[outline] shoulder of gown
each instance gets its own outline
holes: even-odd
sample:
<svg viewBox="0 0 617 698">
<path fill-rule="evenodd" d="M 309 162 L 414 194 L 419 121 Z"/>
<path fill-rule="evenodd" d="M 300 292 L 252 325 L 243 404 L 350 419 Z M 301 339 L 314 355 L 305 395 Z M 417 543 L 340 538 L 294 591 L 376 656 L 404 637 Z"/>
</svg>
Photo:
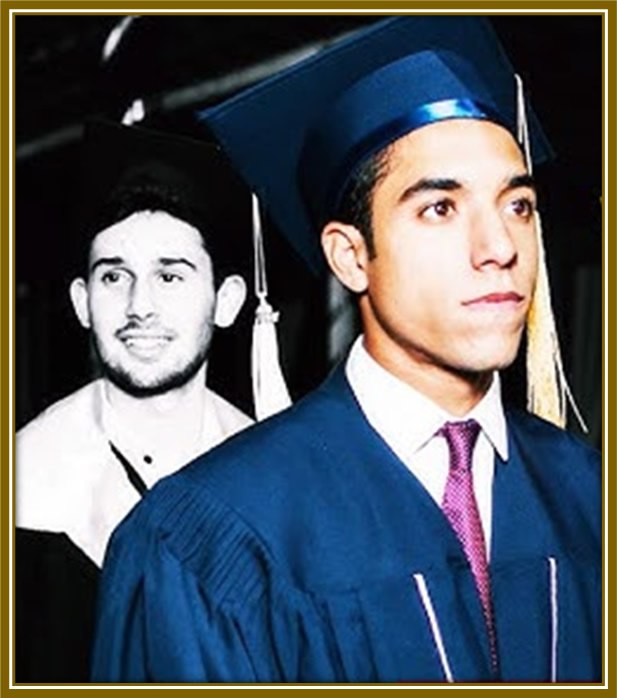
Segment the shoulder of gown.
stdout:
<svg viewBox="0 0 617 698">
<path fill-rule="evenodd" d="M 299 532 L 282 528 L 281 515 L 291 507 L 300 521 L 296 504 L 311 498 L 306 488 L 312 465 L 323 459 L 323 429 L 327 428 L 329 411 L 321 404 L 330 397 L 323 391 L 262 424 L 245 430 L 233 439 L 211 451 L 177 473 L 159 482 L 114 532 L 107 552 L 102 577 L 92 676 L 94 681 L 187 681 L 230 682 L 293 679 L 272 672 L 274 667 L 285 665 L 276 658 L 292 652 L 299 633 L 310 641 L 314 657 L 327 652 L 318 605 L 310 590 L 299 588 L 290 573 L 293 565 L 281 556 L 281 537 L 295 537 Z M 270 627 L 268 635 L 252 636 L 250 628 Z M 266 515 L 263 526 L 257 524 L 259 510 Z M 321 659 L 321 667 L 330 666 L 330 660 Z M 306 454 L 301 460 L 292 456 L 299 452 Z M 276 527 L 276 541 L 269 537 Z"/>
</svg>

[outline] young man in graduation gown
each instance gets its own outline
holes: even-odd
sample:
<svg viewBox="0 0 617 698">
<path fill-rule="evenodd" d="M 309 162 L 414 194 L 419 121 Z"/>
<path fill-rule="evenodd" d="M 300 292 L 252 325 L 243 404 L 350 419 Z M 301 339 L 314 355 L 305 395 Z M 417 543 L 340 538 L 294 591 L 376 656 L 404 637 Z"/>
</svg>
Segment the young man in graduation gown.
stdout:
<svg viewBox="0 0 617 698">
<path fill-rule="evenodd" d="M 85 135 L 83 213 L 84 276 L 73 280 L 69 293 L 80 324 L 90 330 L 101 376 L 45 410 L 16 434 L 16 521 L 17 525 L 16 580 L 16 681 L 87 681 L 97 583 L 107 540 L 116 525 L 155 482 L 251 423 L 250 418 L 205 385 L 209 348 L 215 327 L 232 324 L 245 298 L 245 280 L 232 272 L 234 242 L 250 225 L 250 194 L 217 147 L 147 130 L 97 122 L 89 124 Z"/>
<path fill-rule="evenodd" d="M 159 484 L 116 531 L 106 559 L 93 671 L 95 681 L 218 682 L 592 682 L 601 680 L 601 474 L 598 454 L 547 420 L 502 407 L 498 371 L 513 362 L 528 317 L 531 371 L 535 408 L 554 410 L 550 395 L 559 385 L 559 359 L 553 337 L 529 151 L 538 162 L 548 154 L 548 145 L 487 22 L 477 17 L 406 17 L 383 22 L 205 113 L 203 117 L 283 231 L 293 238 L 309 263 L 319 264 L 315 243 L 319 234 L 329 268 L 357 296 L 363 329 L 348 358 L 321 387 L 287 411 L 244 433 Z"/>
</svg>

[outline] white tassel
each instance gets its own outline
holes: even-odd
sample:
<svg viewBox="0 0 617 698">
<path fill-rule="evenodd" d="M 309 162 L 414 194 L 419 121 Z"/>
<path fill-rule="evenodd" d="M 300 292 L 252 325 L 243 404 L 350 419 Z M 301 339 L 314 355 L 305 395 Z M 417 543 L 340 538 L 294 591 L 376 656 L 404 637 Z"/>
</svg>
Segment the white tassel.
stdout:
<svg viewBox="0 0 617 698">
<path fill-rule="evenodd" d="M 569 403 L 583 431 L 588 430 L 572 394 L 564 371 L 558 337 L 552 307 L 550 289 L 545 256 L 540 215 L 537 211 L 535 216 L 538 251 L 538 274 L 527 322 L 527 407 L 529 411 L 565 429 L 567 414 L 567 404 Z M 519 75 L 515 75 L 517 87 L 517 136 L 523 150 L 529 175 L 533 173 L 529 134 L 522 80 Z"/>
<path fill-rule="evenodd" d="M 261 221 L 258 198 L 253 193 L 253 232 L 255 271 L 255 293 L 258 301 L 253 328 L 251 360 L 254 408 L 257 420 L 262 420 L 290 406 L 291 400 L 280 365 L 278 344 L 275 325 L 280 314 L 274 310 L 267 300 L 267 285 Z"/>
</svg>

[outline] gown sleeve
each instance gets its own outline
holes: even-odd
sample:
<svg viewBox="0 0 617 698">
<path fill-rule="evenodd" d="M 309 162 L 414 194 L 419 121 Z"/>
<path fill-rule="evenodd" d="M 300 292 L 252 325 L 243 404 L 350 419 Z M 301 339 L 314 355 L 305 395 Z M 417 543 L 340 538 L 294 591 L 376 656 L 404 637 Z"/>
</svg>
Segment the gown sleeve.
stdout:
<svg viewBox="0 0 617 698">
<path fill-rule="evenodd" d="M 355 637 L 364 626 L 354 590 L 328 597 L 328 585 L 318 590 L 299 586 L 288 558 L 296 547 L 292 541 L 281 553 L 268 530 L 257 527 L 235 499 L 231 505 L 228 493 L 197 480 L 189 468 L 158 483 L 116 530 L 109 545 L 100 583 L 91 680 L 103 683 L 279 683 L 349 681 L 343 654 L 365 639 Z M 212 478 L 213 466 L 208 463 L 208 474 Z"/>
<path fill-rule="evenodd" d="M 246 551 L 247 543 L 239 528 L 211 512 L 204 518 L 176 501 L 171 511 L 151 500 L 137 508 L 114 533 L 106 558 L 99 595 L 97 624 L 92 663 L 92 681 L 97 682 L 191 682 L 224 683 L 255 682 L 257 678 L 246 647 L 242 620 L 256 580 L 251 565 L 237 565 Z"/>
</svg>

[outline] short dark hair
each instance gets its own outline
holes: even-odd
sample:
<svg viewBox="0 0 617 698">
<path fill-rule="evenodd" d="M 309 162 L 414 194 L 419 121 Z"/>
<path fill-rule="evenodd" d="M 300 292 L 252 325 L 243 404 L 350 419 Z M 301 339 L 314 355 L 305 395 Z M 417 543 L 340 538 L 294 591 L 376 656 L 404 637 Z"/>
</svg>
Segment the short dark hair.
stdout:
<svg viewBox="0 0 617 698">
<path fill-rule="evenodd" d="M 368 250 L 371 256 L 375 255 L 372 214 L 372 207 L 374 191 L 377 184 L 387 173 L 391 152 L 391 146 L 386 146 L 363 162 L 352 175 L 343 193 L 340 204 L 334 217 L 344 223 L 351 224 L 359 230 L 366 241 Z"/>
<path fill-rule="evenodd" d="M 251 198 L 249 189 L 218 145 L 170 133 L 96 119 L 86 122 L 81 150 L 80 166 L 81 174 L 74 211 L 72 235 L 74 243 L 68 251 L 70 270 L 80 277 L 85 273 L 92 240 L 99 232 L 141 211 L 164 212 L 195 227 L 202 236 L 205 248 L 211 258 L 217 287 L 226 276 L 236 273 L 245 275 L 251 267 L 250 244 Z"/>
<path fill-rule="evenodd" d="M 229 273 L 228 255 L 222 253 L 216 240 L 216 235 L 210 234 L 209 225 L 202 214 L 188 204 L 185 196 L 177 189 L 158 179 L 145 176 L 133 180 L 126 184 L 121 184 L 112 191 L 101 208 L 92 215 L 89 226 L 90 227 L 89 244 L 86 249 L 85 268 L 87 269 L 87 262 L 92 242 L 99 232 L 141 211 L 164 212 L 196 228 L 201 236 L 204 248 L 210 257 L 212 265 L 215 287 L 219 285 Z"/>
</svg>

